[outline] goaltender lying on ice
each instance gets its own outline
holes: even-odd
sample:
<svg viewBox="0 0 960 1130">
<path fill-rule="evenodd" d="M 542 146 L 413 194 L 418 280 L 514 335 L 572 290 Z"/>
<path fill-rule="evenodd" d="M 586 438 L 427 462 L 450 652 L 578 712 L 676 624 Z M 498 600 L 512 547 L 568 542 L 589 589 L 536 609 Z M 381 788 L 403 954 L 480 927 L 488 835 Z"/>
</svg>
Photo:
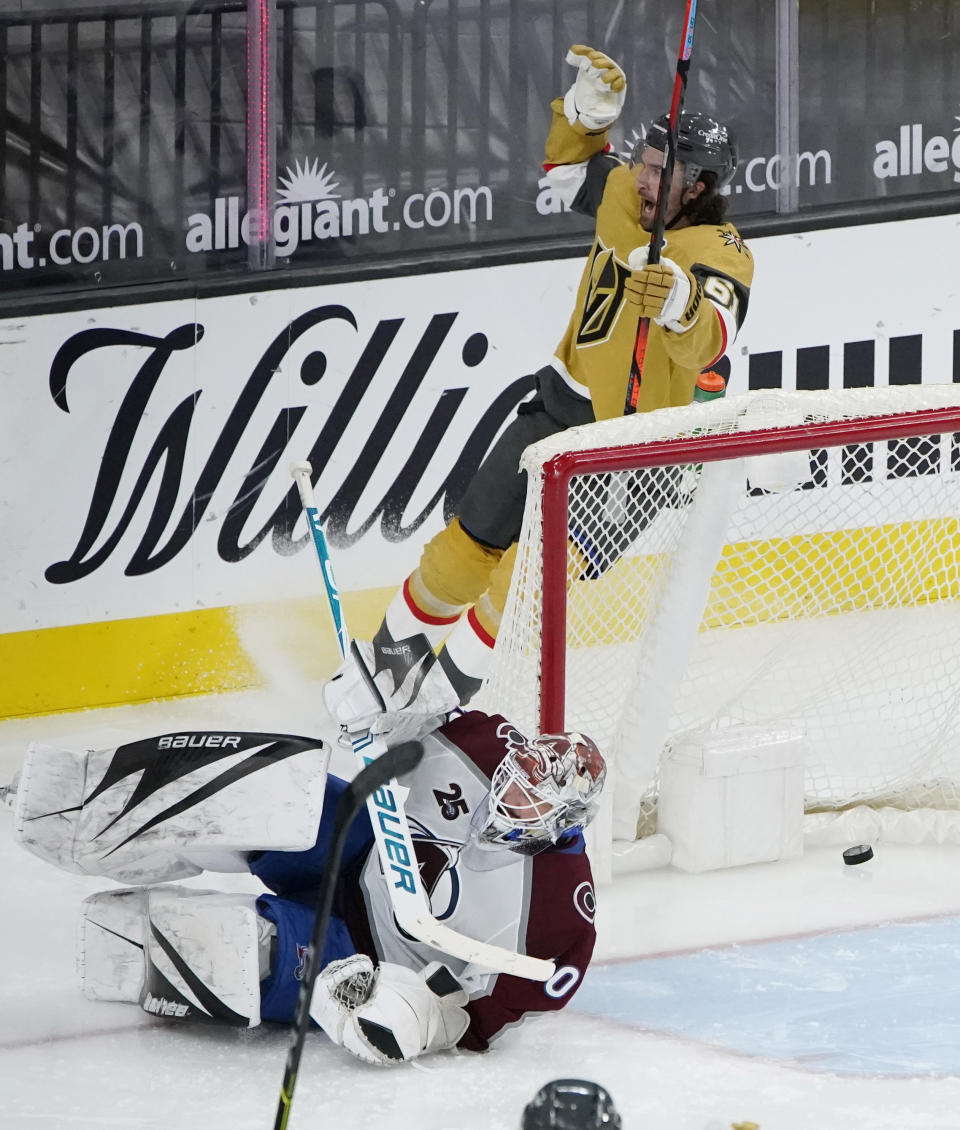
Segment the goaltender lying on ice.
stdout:
<svg viewBox="0 0 960 1130">
<path fill-rule="evenodd" d="M 135 1002 L 151 1014 L 181 1020 L 252 1026 L 265 1021 L 292 1022 L 342 780 L 327 773 L 330 750 L 321 740 L 265 733 L 190 732 L 149 738 L 108 750 L 82 753 L 33 747 L 27 754 L 13 801 L 17 837 L 29 851 L 66 870 L 132 885 L 96 893 L 83 901 L 78 960 L 84 992 L 91 999 Z M 545 735 L 530 741 L 504 718 L 475 712 L 457 713 L 423 738 L 424 758 L 400 784 L 407 789 L 406 812 L 432 914 L 458 932 L 556 962 L 555 976 L 543 983 L 495 973 L 452 958 L 409 937 L 396 925 L 368 814 L 362 811 L 348 833 L 310 1014 L 331 1039 L 365 1061 L 384 1065 L 450 1047 L 482 1051 L 497 1034 L 530 1014 L 562 1008 L 578 987 L 593 951 L 595 896 L 582 831 L 596 811 L 606 767 L 593 742 L 579 734 Z M 208 870 L 252 872 L 270 894 L 223 893 L 170 884 Z"/>
</svg>

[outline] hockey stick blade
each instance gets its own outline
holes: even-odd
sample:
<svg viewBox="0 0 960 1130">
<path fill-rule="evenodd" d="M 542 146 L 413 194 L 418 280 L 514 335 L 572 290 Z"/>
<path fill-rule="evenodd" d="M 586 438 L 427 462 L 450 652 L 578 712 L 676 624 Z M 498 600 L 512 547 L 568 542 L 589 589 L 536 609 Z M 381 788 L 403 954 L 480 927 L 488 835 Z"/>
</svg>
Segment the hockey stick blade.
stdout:
<svg viewBox="0 0 960 1130">
<path fill-rule="evenodd" d="M 546 982 L 556 974 L 556 963 L 546 959 L 538 958 L 472 939 L 449 928 L 432 916 L 426 915 L 418 918 L 411 924 L 400 923 L 404 929 L 424 944 L 469 963 L 494 972 L 500 972 L 533 981 Z"/>
<path fill-rule="evenodd" d="M 423 758 L 423 746 L 418 742 L 406 742 L 393 747 L 367 764 L 347 786 L 338 802 L 329 852 L 318 898 L 318 903 L 295 1010 L 291 1041 L 286 1060 L 273 1130 L 286 1130 L 291 1110 L 298 1070 L 309 1019 L 309 1011 L 328 925 L 347 833 L 354 819 L 369 797 L 395 777 L 404 775 L 414 770 Z"/>
</svg>

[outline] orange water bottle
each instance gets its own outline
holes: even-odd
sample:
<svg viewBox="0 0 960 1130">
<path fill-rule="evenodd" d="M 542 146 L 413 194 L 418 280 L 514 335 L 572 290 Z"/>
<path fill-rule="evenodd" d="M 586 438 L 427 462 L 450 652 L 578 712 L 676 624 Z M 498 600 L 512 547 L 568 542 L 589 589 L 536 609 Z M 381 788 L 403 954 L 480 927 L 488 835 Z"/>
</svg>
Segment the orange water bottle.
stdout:
<svg viewBox="0 0 960 1130">
<path fill-rule="evenodd" d="M 726 389 L 726 381 L 722 375 L 712 370 L 708 370 L 698 375 L 693 396 L 694 402 L 701 402 L 716 399 L 724 396 Z"/>
</svg>

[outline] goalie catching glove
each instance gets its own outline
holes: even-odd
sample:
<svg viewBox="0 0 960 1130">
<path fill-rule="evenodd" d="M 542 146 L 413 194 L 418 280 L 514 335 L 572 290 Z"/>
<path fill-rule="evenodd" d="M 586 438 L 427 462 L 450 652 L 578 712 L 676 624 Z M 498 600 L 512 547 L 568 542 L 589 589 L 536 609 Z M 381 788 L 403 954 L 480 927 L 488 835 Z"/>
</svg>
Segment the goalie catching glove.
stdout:
<svg viewBox="0 0 960 1130">
<path fill-rule="evenodd" d="M 564 98 L 564 113 L 571 126 L 579 122 L 587 131 L 596 132 L 605 130 L 617 120 L 624 104 L 626 89 L 626 78 L 622 68 L 606 55 L 590 47 L 578 44 L 571 47 L 566 56 L 566 62 L 579 68 L 578 76 Z"/>
<path fill-rule="evenodd" d="M 658 264 L 648 265 L 649 245 L 632 250 L 628 258 L 628 264 L 633 273 L 625 279 L 626 296 L 639 318 L 651 318 L 659 325 L 679 333 L 686 332 L 696 323 L 703 295 L 701 284 L 688 272 L 669 258 L 661 258 Z"/>
<path fill-rule="evenodd" d="M 331 1040 L 367 1063 L 385 1065 L 406 1061 L 426 1053 L 448 1049 L 457 1044 L 469 1026 L 469 1017 L 463 1006 L 468 1002 L 468 995 L 444 965 L 434 961 L 420 973 L 394 963 L 381 963 L 376 969 L 368 956 L 359 954 L 329 964 L 319 973 L 309 1012 Z"/>
</svg>

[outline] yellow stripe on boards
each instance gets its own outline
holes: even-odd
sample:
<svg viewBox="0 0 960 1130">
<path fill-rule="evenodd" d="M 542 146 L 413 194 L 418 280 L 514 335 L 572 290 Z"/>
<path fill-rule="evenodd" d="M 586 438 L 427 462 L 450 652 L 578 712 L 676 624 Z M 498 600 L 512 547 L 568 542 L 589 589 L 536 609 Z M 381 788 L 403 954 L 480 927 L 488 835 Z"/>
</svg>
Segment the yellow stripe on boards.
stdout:
<svg viewBox="0 0 960 1130">
<path fill-rule="evenodd" d="M 942 518 L 912 522 L 726 544 L 715 569 L 700 631 L 885 608 L 907 607 L 960 598 L 960 519 Z M 596 580 L 572 580 L 568 585 L 568 646 L 585 647 L 629 643 L 646 631 L 671 561 L 668 553 L 627 558 Z M 582 572 L 583 561 L 573 549 L 568 567 L 573 578 Z"/>
<path fill-rule="evenodd" d="M 724 550 L 714 575 L 701 630 L 888 608 L 907 607 L 960 598 L 960 521 L 949 518 L 729 544 Z"/>
<path fill-rule="evenodd" d="M 215 609 L 159 616 L 84 624 L 0 635 L 0 668 L 6 673 L 0 691 L 0 717 L 29 715 L 155 699 L 254 685 L 257 671 L 238 647 L 229 609 Z"/>
<path fill-rule="evenodd" d="M 319 682 L 339 664 L 339 650 L 324 595 L 319 597 L 68 626 L 0 635 L 0 718 L 49 713 L 267 686 L 288 671 Z M 357 637 L 369 638 L 375 633 L 394 588 L 340 594 L 349 628 Z"/>
</svg>

